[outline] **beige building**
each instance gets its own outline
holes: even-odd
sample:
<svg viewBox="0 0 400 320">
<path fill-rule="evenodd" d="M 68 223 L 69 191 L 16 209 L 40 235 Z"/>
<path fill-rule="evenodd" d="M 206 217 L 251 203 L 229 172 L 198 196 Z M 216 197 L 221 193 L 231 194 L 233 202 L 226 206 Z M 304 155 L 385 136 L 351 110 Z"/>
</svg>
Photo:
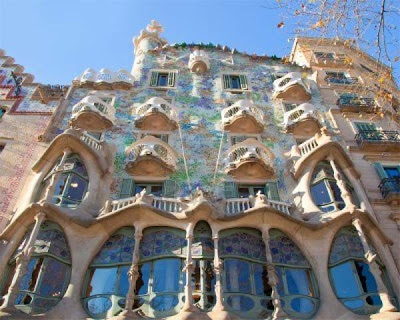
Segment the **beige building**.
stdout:
<svg viewBox="0 0 400 320">
<path fill-rule="evenodd" d="M 0 166 L 7 174 L 1 176 L 1 186 L 9 193 L 2 215 L 3 222 L 0 238 L 0 318 L 11 319 L 138 319 L 400 319 L 399 306 L 400 281 L 399 226 L 400 181 L 399 92 L 386 67 L 341 40 L 302 38 L 296 40 L 289 60 L 248 54 L 217 44 L 170 44 L 161 37 L 163 27 L 153 20 L 133 41 L 135 57 L 131 71 L 89 68 L 75 78 L 69 88 L 47 87 L 18 80 L 18 74 L 10 71 L 11 59 L 2 54 L 0 79 L 9 91 L 0 98 L 3 118 L 0 123 Z M 17 151 L 25 162 L 13 186 L 7 184 L 7 176 L 13 176 L 18 167 Z M 16 108 L 10 101 L 16 97 L 22 99 Z"/>
</svg>

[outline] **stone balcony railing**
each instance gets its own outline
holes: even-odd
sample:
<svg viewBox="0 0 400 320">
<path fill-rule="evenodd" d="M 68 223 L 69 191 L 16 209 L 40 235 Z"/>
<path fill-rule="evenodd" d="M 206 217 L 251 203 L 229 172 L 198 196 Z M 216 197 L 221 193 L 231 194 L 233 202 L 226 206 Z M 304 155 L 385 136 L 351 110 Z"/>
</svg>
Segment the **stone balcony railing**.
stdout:
<svg viewBox="0 0 400 320">
<path fill-rule="evenodd" d="M 133 175 L 140 175 L 163 176 L 167 175 L 175 171 L 178 155 L 168 144 L 157 138 L 149 135 L 131 145 L 127 150 L 126 171 Z"/>
<path fill-rule="evenodd" d="M 283 124 L 284 124 L 286 130 L 300 121 L 307 119 L 311 119 L 317 121 L 318 123 L 317 113 L 315 108 L 313 104 L 308 103 L 304 103 L 302 104 L 301 104 L 295 108 L 287 112 L 286 113 L 285 111 Z"/>
<path fill-rule="evenodd" d="M 308 85 L 299 72 L 290 72 L 285 76 L 276 80 L 273 82 L 274 92 L 274 97 L 279 99 L 299 101 L 307 101 L 311 99 L 311 91 Z"/>
<path fill-rule="evenodd" d="M 190 55 L 188 65 L 191 72 L 198 73 L 198 74 L 207 72 L 210 68 L 210 64 L 208 56 L 205 52 L 204 50 L 194 50 Z"/>
<path fill-rule="evenodd" d="M 226 152 L 226 156 L 224 160 L 225 169 L 226 173 L 237 177 L 241 176 L 257 178 L 270 178 L 273 174 L 273 162 L 274 156 L 268 148 L 258 141 L 252 138 L 251 138 L 234 145 Z"/>
<path fill-rule="evenodd" d="M 104 68 L 97 72 L 89 67 L 79 76 L 74 79 L 73 84 L 77 86 L 92 88 L 97 89 L 123 89 L 128 90 L 132 88 L 134 80 L 132 76 L 127 70 L 121 69 L 116 72 L 114 72 L 108 69 Z"/>
<path fill-rule="evenodd" d="M 178 117 L 177 112 L 173 106 L 165 100 L 161 98 L 157 97 L 152 97 L 143 104 L 136 108 L 134 113 L 137 117 L 135 124 L 138 128 L 145 130 L 156 130 L 169 131 L 177 129 Z"/>
<path fill-rule="evenodd" d="M 264 116 L 262 111 L 258 108 L 249 100 L 241 100 L 228 107 L 223 109 L 221 113 L 222 117 L 222 121 L 224 125 L 225 130 L 233 132 L 258 133 L 262 131 L 264 127 Z"/>
<path fill-rule="evenodd" d="M 400 135 L 398 131 L 373 130 L 362 130 L 356 134 L 355 139 L 357 142 L 358 146 L 361 150 L 368 151 L 379 151 L 385 152 L 396 151 L 400 151 Z"/>
<path fill-rule="evenodd" d="M 226 199 L 225 210 L 226 215 L 231 216 L 247 210 L 256 207 L 255 197 L 251 197 L 247 198 L 236 198 Z M 284 202 L 274 200 L 266 199 L 265 197 L 264 203 L 268 207 L 272 208 L 276 210 L 284 213 L 290 216 L 290 207 L 292 206 Z"/>
<path fill-rule="evenodd" d="M 149 204 L 153 207 L 163 211 L 174 213 L 179 213 L 188 208 L 188 204 L 179 200 L 171 198 L 160 197 L 152 196 L 150 199 Z M 114 200 L 110 202 L 109 207 L 109 212 L 117 211 L 125 208 L 131 206 L 136 203 L 138 197 L 137 195 L 132 197 L 118 200 Z"/>
<path fill-rule="evenodd" d="M 103 101 L 98 97 L 94 95 L 89 95 L 77 103 L 72 109 L 72 115 L 70 121 L 73 127 L 77 127 L 89 131 L 93 131 L 109 129 L 114 125 L 115 119 L 115 110 L 113 106 Z"/>
</svg>

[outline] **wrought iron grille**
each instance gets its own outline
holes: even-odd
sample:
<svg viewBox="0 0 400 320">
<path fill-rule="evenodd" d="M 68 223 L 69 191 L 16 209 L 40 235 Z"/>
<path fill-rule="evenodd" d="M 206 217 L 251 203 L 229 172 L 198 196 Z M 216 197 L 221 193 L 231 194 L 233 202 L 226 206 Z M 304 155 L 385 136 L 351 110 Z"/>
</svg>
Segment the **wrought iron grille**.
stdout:
<svg viewBox="0 0 400 320">
<path fill-rule="evenodd" d="M 400 193 L 400 177 L 396 177 L 392 178 L 386 178 L 382 179 L 381 183 L 379 184 L 379 188 L 383 198 L 386 198 L 387 197 L 389 193 Z"/>
<path fill-rule="evenodd" d="M 374 130 L 362 130 L 355 136 L 356 142 L 357 140 L 358 145 L 360 145 L 364 142 L 399 142 L 400 144 L 400 136 L 398 131 L 394 131 Z"/>
<path fill-rule="evenodd" d="M 345 107 L 349 106 L 360 107 L 374 107 L 375 105 L 375 101 L 373 98 L 357 97 L 342 97 L 338 99 L 338 103 L 339 107 Z"/>
</svg>

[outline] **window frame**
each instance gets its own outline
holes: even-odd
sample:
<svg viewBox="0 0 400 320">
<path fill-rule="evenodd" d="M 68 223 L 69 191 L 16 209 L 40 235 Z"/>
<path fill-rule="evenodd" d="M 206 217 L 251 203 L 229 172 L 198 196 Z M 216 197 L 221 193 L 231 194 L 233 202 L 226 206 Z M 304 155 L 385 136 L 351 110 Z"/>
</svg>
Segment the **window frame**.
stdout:
<svg viewBox="0 0 400 320">
<path fill-rule="evenodd" d="M 161 90 L 176 89 L 177 87 L 178 74 L 178 70 L 166 69 L 151 69 L 149 72 L 148 88 L 156 89 Z M 159 78 L 160 74 L 166 74 L 167 78 L 166 85 L 159 85 Z"/>
<path fill-rule="evenodd" d="M 250 92 L 251 90 L 250 79 L 248 74 L 247 73 L 237 72 L 232 72 L 230 73 L 226 72 L 221 74 L 221 83 L 223 91 L 229 92 L 236 93 Z M 232 86 L 232 82 L 231 77 L 237 77 L 238 79 L 239 84 L 240 88 L 233 88 Z"/>
</svg>

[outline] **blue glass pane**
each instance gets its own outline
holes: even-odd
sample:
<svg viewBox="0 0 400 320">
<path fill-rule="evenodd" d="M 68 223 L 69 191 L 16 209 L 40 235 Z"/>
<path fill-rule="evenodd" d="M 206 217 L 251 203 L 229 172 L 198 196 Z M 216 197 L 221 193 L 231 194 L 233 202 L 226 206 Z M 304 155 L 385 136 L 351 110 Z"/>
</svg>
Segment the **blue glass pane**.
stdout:
<svg viewBox="0 0 400 320">
<path fill-rule="evenodd" d="M 231 86 L 233 87 L 230 87 L 234 89 L 238 89 L 242 88 L 240 86 L 240 82 L 239 77 L 235 76 L 231 76 Z"/>
<path fill-rule="evenodd" d="M 38 258 L 32 258 L 29 263 L 28 265 L 26 274 L 23 277 L 20 283 L 19 289 L 22 290 L 27 290 L 34 285 L 32 282 L 32 274 L 38 262 Z"/>
<path fill-rule="evenodd" d="M 302 294 L 311 296 L 313 295 L 311 290 L 310 289 L 311 285 L 309 276 L 307 270 L 299 269 L 292 269 L 286 268 L 285 270 L 286 274 L 286 278 L 288 289 L 289 294 Z"/>
<path fill-rule="evenodd" d="M 159 74 L 158 76 L 158 80 L 157 85 L 160 86 L 167 86 L 167 81 L 168 75 L 166 74 Z"/>
<path fill-rule="evenodd" d="M 361 284 L 363 288 L 364 292 L 368 293 L 373 292 L 377 292 L 377 287 L 376 282 L 373 275 L 371 273 L 369 269 L 369 265 L 363 262 L 359 261 L 354 261 L 355 265 Z"/>
<path fill-rule="evenodd" d="M 179 281 L 181 273 L 180 266 L 180 259 L 176 258 L 171 258 L 167 259 L 162 259 L 154 261 L 153 292 L 179 292 Z"/>
<path fill-rule="evenodd" d="M 56 183 L 55 186 L 55 190 L 54 194 L 55 196 L 60 195 L 63 193 L 65 186 L 66 181 L 68 177 L 68 174 L 62 174 L 59 179 Z"/>
<path fill-rule="evenodd" d="M 132 259 L 132 255 L 134 244 L 133 231 L 132 227 L 131 232 L 132 232 L 130 236 L 123 234 L 117 233 L 111 236 L 105 243 L 102 248 L 99 252 L 94 259 L 92 264 L 112 264 L 116 263 L 123 262 L 131 263 Z"/>
<path fill-rule="evenodd" d="M 361 294 L 357 281 L 353 272 L 352 262 L 347 262 L 330 268 L 330 272 L 337 296 L 340 298 L 351 298 L 360 296 Z"/>
<path fill-rule="evenodd" d="M 312 300 L 305 298 L 294 298 L 291 302 L 290 304 L 292 309 L 300 313 L 311 313 L 314 309 L 314 303 Z"/>
<path fill-rule="evenodd" d="M 265 252 L 265 245 L 261 237 L 245 232 L 236 232 L 226 236 L 221 236 L 219 243 L 219 251 L 222 257 L 225 255 L 234 255 L 247 257 L 251 259 L 256 259 L 262 261 L 266 261 Z"/>
<path fill-rule="evenodd" d="M 331 181 L 329 181 L 329 183 L 330 187 L 333 192 L 335 200 L 336 201 L 338 201 L 343 202 L 342 195 L 341 197 L 341 192 L 336 183 L 337 182 Z"/>
<path fill-rule="evenodd" d="M 294 244 L 292 240 L 281 232 L 277 230 L 273 230 L 270 241 L 270 246 L 273 262 L 278 264 L 282 264 L 298 266 L 309 266 L 308 262 L 298 247 Z"/>
<path fill-rule="evenodd" d="M 136 292 L 138 292 L 138 295 L 142 295 L 147 294 L 148 290 L 148 284 L 150 276 L 151 267 L 151 263 L 149 262 L 147 263 L 142 264 L 144 265 L 139 266 L 139 277 L 136 284 Z"/>
<path fill-rule="evenodd" d="M 69 200 L 76 201 L 81 201 L 83 198 L 85 194 L 87 183 L 88 182 L 77 175 L 73 174 L 69 182 L 68 190 L 66 194 L 63 196 L 65 197 Z"/>
<path fill-rule="evenodd" d="M 161 295 L 163 296 L 158 296 L 152 299 L 150 303 L 151 306 L 154 310 L 159 311 L 166 311 L 170 310 L 175 307 L 178 303 L 179 301 L 177 296 L 173 295 Z"/>
<path fill-rule="evenodd" d="M 254 278 L 254 282 L 255 286 L 256 294 L 259 295 L 271 296 L 272 290 L 272 289 L 268 283 L 268 276 L 267 267 L 259 264 L 253 264 Z"/>
<path fill-rule="evenodd" d="M 382 302 L 379 296 L 380 295 L 371 295 L 366 298 L 366 302 L 370 305 L 382 306 Z"/>
<path fill-rule="evenodd" d="M 363 300 L 359 299 L 355 300 L 352 300 L 344 301 L 344 305 L 349 308 L 352 309 L 360 308 L 364 306 L 365 302 Z"/>
<path fill-rule="evenodd" d="M 66 281 L 67 273 L 69 267 L 65 264 L 51 258 L 48 258 L 45 268 L 43 268 L 40 285 L 38 292 L 40 296 L 47 297 L 53 297 L 53 298 L 62 296 L 64 292 L 64 285 Z"/>
<path fill-rule="evenodd" d="M 249 262 L 233 259 L 226 259 L 225 262 L 226 287 L 228 292 L 234 292 L 251 293 L 250 272 L 250 264 Z"/>
<path fill-rule="evenodd" d="M 86 306 L 90 313 L 95 314 L 100 314 L 105 312 L 111 308 L 112 304 L 111 300 L 109 298 L 105 297 L 97 297 L 91 299 L 87 301 Z"/>
<path fill-rule="evenodd" d="M 83 176 L 87 177 L 87 174 L 86 169 L 84 165 L 81 161 L 77 160 L 75 163 L 74 168 L 73 170 Z"/>
<path fill-rule="evenodd" d="M 130 266 L 121 266 L 120 269 L 119 285 L 118 292 L 119 295 L 124 296 L 128 293 L 129 287 L 128 272 L 130 268 Z"/>
<path fill-rule="evenodd" d="M 317 206 L 325 204 L 332 202 L 332 201 L 329 194 L 324 179 L 316 184 L 311 186 L 311 191 L 314 201 L 315 202 Z"/>
<path fill-rule="evenodd" d="M 237 311 L 247 311 L 251 310 L 254 306 L 254 302 L 250 297 L 244 296 L 229 296 L 227 300 L 228 305 L 233 309 Z"/>
<path fill-rule="evenodd" d="M 114 267 L 110 268 L 97 268 L 91 271 L 91 278 L 89 283 L 87 296 L 90 296 L 98 294 L 104 294 L 106 293 L 111 294 L 116 292 L 117 271 L 118 267 Z"/>
<path fill-rule="evenodd" d="M 141 257 L 148 257 L 161 255 L 168 254 L 182 254 L 182 248 L 185 247 L 186 240 L 185 239 L 185 235 L 183 231 L 175 232 L 167 230 L 157 230 L 159 231 L 148 232 L 150 233 L 145 232 L 142 239 L 140 243 L 140 253 Z"/>
<path fill-rule="evenodd" d="M 278 279 L 277 288 L 279 295 L 284 296 L 285 294 L 284 286 L 283 273 L 283 269 L 280 267 L 275 267 L 275 268 L 277 275 Z"/>
</svg>

